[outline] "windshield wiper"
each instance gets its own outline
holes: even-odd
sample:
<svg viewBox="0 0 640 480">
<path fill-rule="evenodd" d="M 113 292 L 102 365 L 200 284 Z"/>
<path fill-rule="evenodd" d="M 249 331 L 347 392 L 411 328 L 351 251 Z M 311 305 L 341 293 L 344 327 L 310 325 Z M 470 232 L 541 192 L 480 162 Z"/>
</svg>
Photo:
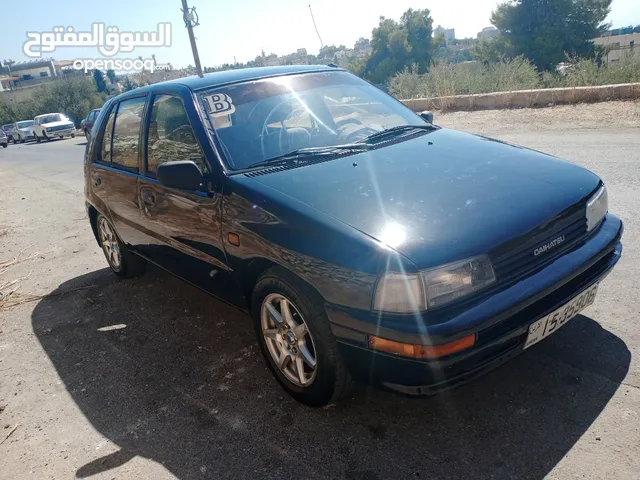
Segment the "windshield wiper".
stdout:
<svg viewBox="0 0 640 480">
<path fill-rule="evenodd" d="M 357 142 L 358 144 L 362 143 L 367 144 L 372 140 L 379 140 L 388 136 L 391 136 L 398 133 L 414 130 L 425 130 L 432 131 L 440 128 L 430 124 L 424 124 L 422 125 L 403 125 L 391 127 L 387 128 L 383 130 L 370 135 L 362 139 Z"/>
<path fill-rule="evenodd" d="M 244 168 L 253 168 L 257 167 L 278 165 L 291 163 L 301 159 L 311 158 L 320 156 L 335 155 L 345 152 L 356 150 L 368 150 L 372 147 L 368 144 L 358 143 L 319 147 L 309 147 L 297 149 L 280 156 L 279 156 L 251 164 Z"/>
</svg>

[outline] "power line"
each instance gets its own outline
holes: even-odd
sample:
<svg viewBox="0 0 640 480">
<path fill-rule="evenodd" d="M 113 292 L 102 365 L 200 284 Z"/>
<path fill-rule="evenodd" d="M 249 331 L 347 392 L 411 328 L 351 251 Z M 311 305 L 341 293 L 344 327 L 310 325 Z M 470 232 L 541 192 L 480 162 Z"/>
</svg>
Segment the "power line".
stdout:
<svg viewBox="0 0 640 480">
<path fill-rule="evenodd" d="M 324 47 L 323 42 L 321 38 L 315 21 L 311 7 L 311 5 L 308 5 L 311 15 L 311 16 L 314 26 L 315 29 L 321 44 L 321 48 L 323 48 Z"/>
</svg>

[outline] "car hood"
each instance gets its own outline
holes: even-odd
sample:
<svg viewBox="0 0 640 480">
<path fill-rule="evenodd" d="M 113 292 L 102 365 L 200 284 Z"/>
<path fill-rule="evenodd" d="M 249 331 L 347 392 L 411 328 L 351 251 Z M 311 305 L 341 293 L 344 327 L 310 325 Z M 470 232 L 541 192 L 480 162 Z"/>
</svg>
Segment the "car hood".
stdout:
<svg viewBox="0 0 640 480">
<path fill-rule="evenodd" d="M 32 126 L 27 127 L 17 129 L 20 131 L 20 132 L 28 134 L 32 132 L 31 131 Z"/>
<path fill-rule="evenodd" d="M 484 253 L 541 225 L 572 205 L 583 200 L 597 188 L 600 181 L 598 177 L 584 168 L 545 154 L 495 140 L 446 129 L 442 129 L 415 138 L 373 150 L 321 163 L 257 175 L 253 179 L 329 215 L 390 246 L 413 261 L 420 268 L 426 268 L 474 255 Z"/>
</svg>

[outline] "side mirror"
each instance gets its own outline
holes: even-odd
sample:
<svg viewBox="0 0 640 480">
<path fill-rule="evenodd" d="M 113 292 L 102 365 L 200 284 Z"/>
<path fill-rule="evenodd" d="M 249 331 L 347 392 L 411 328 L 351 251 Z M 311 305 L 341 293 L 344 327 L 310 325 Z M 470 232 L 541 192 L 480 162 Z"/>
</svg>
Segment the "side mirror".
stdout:
<svg viewBox="0 0 640 480">
<path fill-rule="evenodd" d="M 423 119 L 429 123 L 433 124 L 433 112 L 431 111 L 424 111 L 420 113 L 420 115 Z"/>
<path fill-rule="evenodd" d="M 167 187 L 188 190 L 197 190 L 201 185 L 203 181 L 203 174 L 197 165 L 192 161 L 175 161 L 159 164 L 156 174 L 157 178 L 161 184 Z"/>
</svg>

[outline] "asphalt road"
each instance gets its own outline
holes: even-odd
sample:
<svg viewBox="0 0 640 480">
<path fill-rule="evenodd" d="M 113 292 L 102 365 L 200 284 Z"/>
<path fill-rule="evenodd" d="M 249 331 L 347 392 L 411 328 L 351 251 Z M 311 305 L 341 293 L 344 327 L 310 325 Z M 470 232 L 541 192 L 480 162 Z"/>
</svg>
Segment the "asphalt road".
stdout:
<svg viewBox="0 0 640 480">
<path fill-rule="evenodd" d="M 625 220 L 624 255 L 614 273 L 601 285 L 595 304 L 552 336 L 489 375 L 461 388 L 428 399 L 412 399 L 359 386 L 348 399 L 326 409 L 309 409 L 290 399 L 270 376 L 258 352 L 248 317 L 153 267 L 141 278 L 120 281 L 108 270 L 84 216 L 82 161 L 84 141 L 79 139 L 15 146 L 0 151 L 0 260 L 33 258 L 12 265 L 0 275 L 0 285 L 16 280 L 21 294 L 47 295 L 0 312 L 0 479 L 39 478 L 264 478 L 401 479 L 466 478 L 640 478 L 640 387 L 639 264 L 640 128 L 620 127 L 585 128 L 569 123 L 554 129 L 528 122 L 493 126 L 480 114 L 442 117 L 441 123 L 461 127 L 568 158 L 597 172 L 609 186 L 610 209 Z"/>
</svg>

